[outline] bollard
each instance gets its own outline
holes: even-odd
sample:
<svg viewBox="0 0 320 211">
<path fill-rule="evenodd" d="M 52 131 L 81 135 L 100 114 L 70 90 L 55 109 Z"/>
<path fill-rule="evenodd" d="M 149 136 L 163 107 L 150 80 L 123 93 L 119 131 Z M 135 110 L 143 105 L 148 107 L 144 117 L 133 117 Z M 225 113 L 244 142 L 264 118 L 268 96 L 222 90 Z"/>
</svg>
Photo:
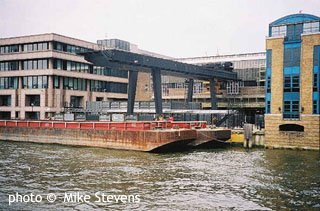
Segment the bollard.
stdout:
<svg viewBox="0 0 320 211">
<path fill-rule="evenodd" d="M 252 144 L 253 128 L 253 124 L 246 124 L 248 123 L 244 124 L 244 147 L 247 148 L 252 148 Z"/>
</svg>

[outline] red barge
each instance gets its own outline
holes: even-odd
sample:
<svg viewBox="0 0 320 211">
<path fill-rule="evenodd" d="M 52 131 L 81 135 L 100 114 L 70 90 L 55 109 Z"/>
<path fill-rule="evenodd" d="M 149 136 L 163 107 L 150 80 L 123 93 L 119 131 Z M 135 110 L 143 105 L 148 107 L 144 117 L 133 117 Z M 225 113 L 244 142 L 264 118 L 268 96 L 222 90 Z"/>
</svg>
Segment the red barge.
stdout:
<svg viewBox="0 0 320 211">
<path fill-rule="evenodd" d="M 57 121 L 34 121 L 12 120 L 0 120 L 0 140 L 28 142 L 82 146 L 99 147 L 112 149 L 133 150 L 149 152 L 178 151 L 193 147 L 208 146 L 218 140 L 225 140 L 229 139 L 231 135 L 231 131 L 226 129 L 207 129 L 207 124 L 203 121 L 179 122 L 155 121 L 100 122 L 91 122 L 85 121 L 81 122 Z"/>
</svg>

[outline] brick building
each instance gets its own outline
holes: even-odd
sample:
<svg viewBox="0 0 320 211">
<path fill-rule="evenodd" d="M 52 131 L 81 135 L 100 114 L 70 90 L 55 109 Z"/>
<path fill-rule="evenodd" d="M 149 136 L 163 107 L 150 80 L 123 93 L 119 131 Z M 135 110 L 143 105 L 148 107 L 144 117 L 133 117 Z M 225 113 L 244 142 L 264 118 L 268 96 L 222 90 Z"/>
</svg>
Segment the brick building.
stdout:
<svg viewBox="0 0 320 211">
<path fill-rule="evenodd" d="M 269 36 L 266 41 L 267 56 L 266 69 L 266 113 L 265 117 L 266 129 L 266 145 L 270 147 L 291 147 L 319 149 L 319 108 L 320 104 L 319 99 L 319 75 L 320 37 L 319 26 L 320 18 L 312 15 L 304 14 L 295 14 L 283 17 L 273 22 L 269 26 Z"/>
</svg>

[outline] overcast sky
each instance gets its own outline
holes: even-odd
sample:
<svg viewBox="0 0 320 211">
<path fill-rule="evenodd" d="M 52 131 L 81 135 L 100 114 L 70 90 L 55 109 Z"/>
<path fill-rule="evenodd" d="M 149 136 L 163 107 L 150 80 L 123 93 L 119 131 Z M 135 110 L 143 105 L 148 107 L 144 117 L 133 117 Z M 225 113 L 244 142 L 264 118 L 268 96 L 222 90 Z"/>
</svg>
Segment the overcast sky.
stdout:
<svg viewBox="0 0 320 211">
<path fill-rule="evenodd" d="M 93 42 L 98 39 L 111 38 L 123 39 L 136 44 L 142 49 L 147 50 L 174 57 L 188 57 L 224 54 L 255 52 L 264 51 L 265 47 L 265 37 L 267 33 L 269 23 L 286 15 L 301 12 L 320 16 L 320 0 L 185 0 L 53 0 L 0 0 L 0 37 L 8 37 L 44 33 L 52 32 Z"/>
</svg>

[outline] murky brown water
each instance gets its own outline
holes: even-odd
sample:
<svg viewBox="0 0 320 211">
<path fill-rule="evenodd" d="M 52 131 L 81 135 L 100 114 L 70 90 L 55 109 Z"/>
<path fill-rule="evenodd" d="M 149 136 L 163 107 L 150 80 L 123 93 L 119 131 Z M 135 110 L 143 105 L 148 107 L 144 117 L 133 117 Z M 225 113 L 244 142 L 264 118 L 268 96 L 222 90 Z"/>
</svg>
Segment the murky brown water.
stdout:
<svg viewBox="0 0 320 211">
<path fill-rule="evenodd" d="M 110 150 L 95 148 L 71 147 L 55 145 L 45 145 L 26 143 L 16 143 L 0 141 L 0 210 L 99 210 L 103 209 L 118 210 L 138 209 L 143 210 L 201 210 L 205 209 L 214 210 L 269 210 L 298 209 L 315 210 L 320 209 L 320 167 L 319 152 L 310 151 L 272 150 L 256 149 L 247 151 L 240 148 L 192 151 L 183 153 L 155 154 L 127 151 Z M 140 203 L 126 203 L 120 202 L 104 203 L 96 202 L 93 197 L 88 203 L 63 203 L 63 194 L 77 192 L 93 196 L 97 191 L 115 195 L 120 194 L 139 195 Z M 8 196 L 17 192 L 21 194 L 43 194 L 43 200 L 39 203 L 14 203 L 8 206 Z M 46 202 L 45 197 L 49 193 L 53 193 L 59 197 L 52 203 Z"/>
</svg>

